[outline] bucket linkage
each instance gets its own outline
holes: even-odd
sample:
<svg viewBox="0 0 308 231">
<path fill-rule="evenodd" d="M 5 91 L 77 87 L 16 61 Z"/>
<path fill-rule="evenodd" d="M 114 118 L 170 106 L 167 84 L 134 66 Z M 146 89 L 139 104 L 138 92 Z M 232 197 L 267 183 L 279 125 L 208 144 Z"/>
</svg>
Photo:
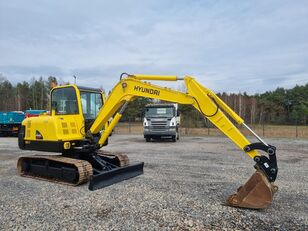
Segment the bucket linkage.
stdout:
<svg viewBox="0 0 308 231">
<path fill-rule="evenodd" d="M 236 193 L 230 196 L 227 200 L 226 204 L 230 206 L 237 207 L 256 209 L 260 209 L 268 207 L 272 202 L 274 194 L 277 192 L 278 188 L 274 183 L 276 179 L 278 171 L 276 155 L 276 148 L 270 145 L 266 145 L 260 142 L 261 143 L 253 143 L 249 145 L 245 146 L 244 151 L 248 152 L 252 150 L 261 150 L 266 152 L 269 157 L 261 155 L 254 158 L 256 171 L 244 185 L 239 188 Z"/>
</svg>

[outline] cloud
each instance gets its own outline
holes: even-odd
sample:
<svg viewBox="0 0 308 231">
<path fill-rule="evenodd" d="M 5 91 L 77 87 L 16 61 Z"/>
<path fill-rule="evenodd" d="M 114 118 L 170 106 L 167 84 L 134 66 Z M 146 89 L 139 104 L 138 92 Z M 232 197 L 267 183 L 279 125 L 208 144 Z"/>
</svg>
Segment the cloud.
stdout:
<svg viewBox="0 0 308 231">
<path fill-rule="evenodd" d="M 79 83 L 89 86 L 102 86 L 109 90 L 117 81 L 122 72 L 179 75 L 193 75 L 205 85 L 217 91 L 256 93 L 281 87 L 290 87 L 308 82 L 307 52 L 308 44 L 308 4 L 304 1 L 204 1 L 121 1 L 121 5 L 107 1 L 45 1 L 4 1 L 0 3 L 0 72 L 14 82 L 41 76 L 54 75 L 72 82 L 72 76 L 77 74 Z"/>
</svg>

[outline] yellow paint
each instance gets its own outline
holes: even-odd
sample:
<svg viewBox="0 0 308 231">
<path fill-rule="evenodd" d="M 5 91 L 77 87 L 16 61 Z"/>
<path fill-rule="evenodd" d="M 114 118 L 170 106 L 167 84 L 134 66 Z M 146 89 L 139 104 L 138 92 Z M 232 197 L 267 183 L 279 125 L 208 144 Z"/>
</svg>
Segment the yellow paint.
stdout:
<svg viewBox="0 0 308 231">
<path fill-rule="evenodd" d="M 63 145 L 64 149 L 67 149 L 65 150 L 70 149 L 71 145 L 71 143 L 69 142 L 65 142 Z"/>
<path fill-rule="evenodd" d="M 109 136 L 109 135 L 112 131 L 120 119 L 121 119 L 122 115 L 119 113 L 117 113 L 114 117 L 109 125 L 104 131 L 100 138 L 99 143 L 101 147 L 104 144 Z"/>
<path fill-rule="evenodd" d="M 133 74 L 135 75 L 131 75 L 128 77 L 134 78 L 140 80 L 151 80 L 168 81 L 177 81 L 177 76 L 167 76 L 163 75 L 165 76 L 159 75 L 149 75 Z"/>
</svg>

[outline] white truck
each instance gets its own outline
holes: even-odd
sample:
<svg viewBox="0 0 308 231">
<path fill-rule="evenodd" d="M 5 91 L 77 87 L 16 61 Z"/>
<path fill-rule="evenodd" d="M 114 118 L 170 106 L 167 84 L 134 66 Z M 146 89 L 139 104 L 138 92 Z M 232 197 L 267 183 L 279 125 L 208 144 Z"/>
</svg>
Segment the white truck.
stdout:
<svg viewBox="0 0 308 231">
<path fill-rule="evenodd" d="M 170 139 L 174 142 L 179 139 L 179 134 L 180 118 L 178 110 L 178 104 L 148 104 L 145 108 L 145 114 L 143 123 L 144 131 L 144 137 L 148 143 L 152 139 L 162 139 L 166 138 Z"/>
</svg>

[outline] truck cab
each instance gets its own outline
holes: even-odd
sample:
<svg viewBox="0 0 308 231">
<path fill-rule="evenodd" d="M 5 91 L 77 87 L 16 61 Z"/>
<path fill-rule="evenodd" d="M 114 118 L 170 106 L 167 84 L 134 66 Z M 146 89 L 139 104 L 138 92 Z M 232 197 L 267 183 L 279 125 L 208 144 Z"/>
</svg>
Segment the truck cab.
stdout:
<svg viewBox="0 0 308 231">
<path fill-rule="evenodd" d="M 180 119 L 178 109 L 178 104 L 150 104 L 145 106 L 145 114 L 143 123 L 144 131 L 144 137 L 148 143 L 152 139 L 172 139 L 173 143 L 177 141 L 175 140 L 179 140 L 179 131 Z"/>
</svg>

